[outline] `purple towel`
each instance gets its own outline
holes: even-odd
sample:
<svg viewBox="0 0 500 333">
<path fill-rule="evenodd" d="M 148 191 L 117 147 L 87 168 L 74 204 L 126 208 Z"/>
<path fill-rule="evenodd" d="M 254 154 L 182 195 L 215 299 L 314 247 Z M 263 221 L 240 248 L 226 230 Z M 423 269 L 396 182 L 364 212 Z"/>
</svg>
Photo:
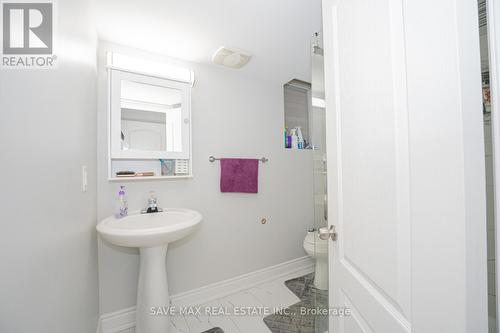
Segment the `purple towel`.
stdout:
<svg viewBox="0 0 500 333">
<path fill-rule="evenodd" d="M 257 193 L 258 193 L 258 175 L 259 159 L 246 159 L 224 158 L 220 160 L 221 168 L 220 188 L 221 192 Z"/>
</svg>

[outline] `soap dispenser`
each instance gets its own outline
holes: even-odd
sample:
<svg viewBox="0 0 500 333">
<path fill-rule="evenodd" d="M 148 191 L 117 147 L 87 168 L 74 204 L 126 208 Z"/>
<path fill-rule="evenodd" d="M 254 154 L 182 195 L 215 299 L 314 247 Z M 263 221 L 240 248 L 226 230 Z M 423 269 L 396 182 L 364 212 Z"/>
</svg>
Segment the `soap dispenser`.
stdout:
<svg viewBox="0 0 500 333">
<path fill-rule="evenodd" d="M 119 189 L 118 197 L 116 203 L 116 218 L 122 218 L 127 216 L 128 214 L 128 205 L 125 190 L 125 186 L 120 186 L 120 191 Z"/>
</svg>

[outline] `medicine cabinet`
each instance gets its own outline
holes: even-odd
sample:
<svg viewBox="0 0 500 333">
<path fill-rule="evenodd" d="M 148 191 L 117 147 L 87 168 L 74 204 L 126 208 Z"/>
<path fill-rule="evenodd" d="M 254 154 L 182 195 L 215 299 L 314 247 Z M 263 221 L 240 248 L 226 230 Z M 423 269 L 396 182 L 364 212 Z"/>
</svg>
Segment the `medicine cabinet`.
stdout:
<svg viewBox="0 0 500 333">
<path fill-rule="evenodd" d="M 110 180 L 133 179 L 186 177 L 191 175 L 191 84 L 168 79 L 116 69 L 109 69 L 109 118 L 110 122 L 109 131 L 110 156 L 109 175 Z"/>
</svg>

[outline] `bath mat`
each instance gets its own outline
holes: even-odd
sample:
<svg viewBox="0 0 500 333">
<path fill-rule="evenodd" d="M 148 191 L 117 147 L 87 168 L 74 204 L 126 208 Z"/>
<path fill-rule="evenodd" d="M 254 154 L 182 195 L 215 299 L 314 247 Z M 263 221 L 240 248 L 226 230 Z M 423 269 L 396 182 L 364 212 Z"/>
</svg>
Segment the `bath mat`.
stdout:
<svg viewBox="0 0 500 333">
<path fill-rule="evenodd" d="M 274 333 L 307 333 L 324 332 L 328 330 L 328 316 L 314 315 L 300 315 L 303 308 L 309 309 L 328 308 L 328 291 L 316 289 L 313 284 L 314 278 L 314 272 L 307 275 L 286 281 L 285 284 L 301 301 L 288 307 L 286 313 L 278 313 L 267 316 L 263 319 L 268 328 Z"/>
</svg>

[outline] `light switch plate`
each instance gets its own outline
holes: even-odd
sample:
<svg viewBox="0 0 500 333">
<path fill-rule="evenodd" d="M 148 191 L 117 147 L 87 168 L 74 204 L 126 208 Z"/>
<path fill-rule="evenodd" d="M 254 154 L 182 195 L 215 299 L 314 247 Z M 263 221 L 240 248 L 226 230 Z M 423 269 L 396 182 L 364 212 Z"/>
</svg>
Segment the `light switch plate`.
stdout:
<svg viewBox="0 0 500 333">
<path fill-rule="evenodd" d="M 82 181 L 81 190 L 83 193 L 87 192 L 88 184 L 88 169 L 86 165 L 82 166 L 81 171 Z"/>
</svg>

